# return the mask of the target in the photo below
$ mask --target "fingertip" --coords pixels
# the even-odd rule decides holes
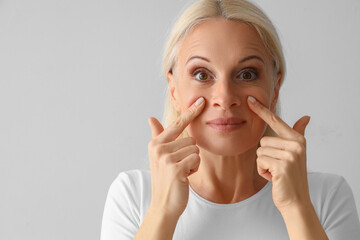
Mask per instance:
[[[257,112],[259,108],[258,105],[259,105],[257,99],[254,97],[250,95],[247,98],[247,103],[250,109],[256,113]]]
[[[250,110],[256,114],[259,115],[259,110],[261,110],[261,108],[259,108],[258,103],[258,102],[255,97],[249,95],[247,98],[247,104]]]
[[[151,127],[152,125],[153,120],[151,119],[154,117],[149,117],[148,119],[148,123]]]
[[[255,104],[256,103],[256,99],[252,96],[248,96],[248,102],[253,103],[251,104]]]
[[[152,133],[152,137],[156,137],[157,136],[163,131],[164,131],[164,129],[162,125],[157,119],[158,118],[153,117],[149,117],[151,118],[148,118],[148,120]]]
[[[157,129],[159,124],[158,120],[154,117],[149,117],[148,120],[148,122],[152,130]]]
[[[183,111],[184,115],[188,115],[190,116],[188,124],[195,118],[199,115],[200,115],[203,110],[204,110],[205,103],[205,99],[204,97],[200,97],[187,109],[188,110],[184,112]],[[181,115],[183,115],[182,113]],[[187,122],[186,120],[185,122]]]
[[[203,98],[205,97],[199,97],[194,104],[194,105],[198,107],[199,105],[203,103],[205,99]]]
[[[155,132],[154,125],[152,117],[149,117],[148,119],[148,123],[150,127],[152,135],[153,138],[155,136]]]

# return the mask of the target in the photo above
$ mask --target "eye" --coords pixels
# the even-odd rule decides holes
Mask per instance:
[[[195,72],[194,72],[193,76],[195,76],[195,79],[199,81],[205,81],[209,80],[210,77],[209,74],[202,70],[200,70]]]
[[[254,70],[253,70],[247,69],[249,70],[245,70],[240,73],[239,77],[244,80],[246,81],[250,81],[254,80],[258,77],[258,73]]]

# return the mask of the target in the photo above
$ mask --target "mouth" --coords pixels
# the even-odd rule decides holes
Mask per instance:
[[[245,119],[232,117],[233,118],[218,118],[207,122],[208,125],[215,130],[219,132],[229,132],[237,130],[243,126],[246,122]]]

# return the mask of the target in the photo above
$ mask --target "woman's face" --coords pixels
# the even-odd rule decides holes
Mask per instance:
[[[179,48],[175,72],[168,74],[173,103],[177,111],[183,112],[199,97],[205,97],[206,106],[200,115],[190,123],[187,129],[188,134],[195,138],[198,146],[212,153],[225,156],[238,155],[256,146],[263,134],[266,126],[263,120],[250,110],[247,103],[247,97],[252,96],[273,111],[276,104],[279,89],[280,81],[274,81],[273,64],[257,32],[250,26],[240,22],[227,20],[223,18],[214,18],[205,21],[196,26],[186,37]],[[209,121],[219,118],[229,118],[232,117],[240,118],[240,123],[235,130],[227,131],[217,129],[215,125],[209,124]],[[275,80],[279,80],[282,76],[278,75]]]

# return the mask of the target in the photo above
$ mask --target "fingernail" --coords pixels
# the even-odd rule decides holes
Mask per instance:
[[[250,96],[248,96],[248,100],[249,98],[250,102],[255,103],[256,101],[256,99],[254,97]]]
[[[195,106],[199,106],[204,100],[204,99],[205,98],[201,97],[198,99],[197,100],[195,103]]]

